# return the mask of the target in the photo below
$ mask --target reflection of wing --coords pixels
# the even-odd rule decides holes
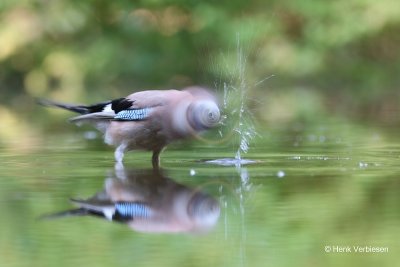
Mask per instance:
[[[114,205],[110,201],[104,200],[100,200],[93,198],[86,200],[75,199],[71,199],[71,201],[79,207],[84,209],[88,211],[88,212],[92,212],[97,213],[102,215],[106,218],[110,220],[112,220],[112,218],[115,213],[115,209]]]
[[[117,202],[115,205],[116,210],[115,215],[116,219],[120,216],[124,219],[146,218],[150,217],[151,211],[151,210],[146,204],[138,202]]]
[[[151,210],[145,203],[141,202],[119,202],[113,203],[109,201],[97,201],[93,199],[83,200],[71,199],[72,202],[79,206],[79,208],[87,211],[87,214],[99,214],[108,219],[109,220],[122,221],[133,220],[139,218],[148,218],[151,214]]]

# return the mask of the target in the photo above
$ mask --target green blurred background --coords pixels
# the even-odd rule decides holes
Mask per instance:
[[[58,263],[67,266],[123,266],[136,263],[142,266],[244,266],[260,266],[267,261],[272,265],[334,266],[341,262],[346,266],[395,266],[399,249],[399,166],[400,150],[398,132],[400,118],[400,0],[275,1],[253,0],[190,1],[176,0],[115,1],[97,0],[0,0],[0,193],[3,216],[0,221],[1,266],[53,266]],[[245,202],[230,206],[233,201],[225,200],[220,223],[214,234],[204,237],[134,235],[129,229],[91,220],[62,220],[45,224],[33,220],[43,213],[70,207],[68,197],[88,197],[103,187],[105,175],[114,166],[112,148],[102,144],[101,140],[85,143],[81,138],[83,131],[65,124],[70,113],[36,105],[35,98],[40,97],[68,102],[91,103],[121,97],[138,90],[180,88],[197,83],[214,88],[223,100],[226,88],[232,92],[230,108],[238,107],[241,93],[245,94],[247,105],[246,119],[253,115],[257,136],[245,157],[261,160],[239,174],[237,169],[202,165],[199,160],[234,157],[238,145],[210,144],[194,148],[188,142],[184,148],[167,150],[162,157],[171,177],[184,184],[216,183],[211,191],[217,196],[217,186],[232,183],[233,200],[245,192]],[[389,247],[390,253],[382,255],[326,254],[323,250],[324,245],[380,245]],[[134,167],[150,166],[150,154],[129,155],[128,163]],[[195,167],[198,175],[191,177],[188,172]],[[282,169],[286,177],[275,178]],[[240,130],[253,126],[248,122]]]
[[[235,83],[238,71],[238,53],[242,52],[245,62],[245,79],[251,111],[262,124],[283,124],[299,120],[311,121],[326,115],[360,121],[370,121],[399,126],[400,80],[400,2],[396,0],[278,1],[186,1],[178,0],[110,1],[100,0],[78,1],[3,0],[0,4],[0,110],[0,142],[4,145],[17,137],[21,146],[30,142],[25,135],[41,129],[65,129],[56,110],[54,116],[35,105],[34,97],[44,97],[69,102],[92,103],[123,96],[137,90],[168,88],[181,88],[188,85],[201,84],[222,92],[224,83]]]

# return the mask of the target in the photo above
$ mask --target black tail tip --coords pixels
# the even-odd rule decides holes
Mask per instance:
[[[41,98],[37,98],[36,101],[37,104],[48,107],[55,107],[60,108],[74,112],[81,114],[85,114],[90,113],[90,111],[88,107],[83,105],[79,105],[63,103],[50,100]]]

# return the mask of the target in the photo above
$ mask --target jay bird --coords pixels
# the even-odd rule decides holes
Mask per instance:
[[[58,107],[82,114],[69,120],[77,124],[88,123],[92,124],[99,130],[104,133],[104,142],[115,147],[115,159],[118,163],[122,163],[125,151],[140,149],[152,151],[152,164],[154,168],[159,168],[159,156],[162,150],[172,141],[193,136],[217,125],[220,119],[220,113],[215,96],[206,89],[198,86],[193,86],[180,90],[152,90],[136,92],[126,97],[91,105],[76,105],[60,103],[42,99],[38,101],[41,105]]]

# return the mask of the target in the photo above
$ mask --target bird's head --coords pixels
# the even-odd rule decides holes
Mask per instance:
[[[189,107],[187,111],[187,115],[189,123],[195,130],[199,131],[208,129],[216,126],[220,119],[220,111],[217,105],[214,101],[208,100],[199,100],[192,103]]]

